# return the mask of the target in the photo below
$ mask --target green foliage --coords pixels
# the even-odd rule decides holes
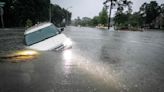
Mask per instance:
[[[109,2],[112,3],[112,7],[111,5],[112,9],[114,7],[118,8],[117,9],[117,13],[123,13],[124,9],[127,8],[129,13],[133,12],[132,11],[132,6],[131,5],[133,4],[132,1],[128,0],[106,0],[104,3],[105,6],[108,7],[106,4]],[[117,6],[118,7],[116,7],[116,6]]]
[[[99,16],[95,16],[91,21],[91,25],[93,26],[97,26],[99,23]]]
[[[83,17],[81,23],[82,26],[90,26],[91,24],[91,19],[87,17]]]
[[[118,12],[114,18],[115,24],[119,29],[128,29],[132,27],[137,27],[135,28],[141,27],[143,23],[142,18],[142,16],[137,12],[136,12],[132,14],[126,13],[121,13],[121,14],[119,13]]]
[[[76,25],[87,26],[97,26],[98,24],[107,25],[108,17],[107,11],[104,7],[101,12],[100,11],[99,16],[96,16],[91,19],[92,18],[84,17],[81,19],[79,17],[76,19],[74,21],[73,25],[78,26]]]
[[[33,24],[36,24],[38,22],[44,22],[49,21],[49,16],[50,4],[50,0],[3,0],[1,1],[6,3],[6,4],[4,8],[4,19],[5,27],[23,27],[28,23],[26,23],[29,18]],[[71,17],[71,13],[57,5],[51,5],[52,11],[52,23],[53,21],[56,25],[61,26],[64,19],[68,16],[68,19],[70,23]]]
[[[78,18],[73,21],[72,22],[73,25],[77,26],[81,24],[81,20],[80,17],[76,17]]]
[[[160,25],[160,23],[153,22],[155,21],[157,17],[160,17],[161,19],[160,21],[164,21],[163,17],[162,19],[161,17],[162,17],[161,14],[163,15],[164,13],[164,7],[163,3],[160,7],[156,1],[151,1],[150,3],[146,3],[142,4],[142,6],[140,8],[139,12],[136,12],[132,14],[127,11],[128,12],[117,11],[116,16],[114,18],[115,23],[118,29],[119,28],[143,28],[141,27],[155,28],[155,25]],[[164,23],[161,24],[164,25]]]
[[[107,11],[104,7],[101,12],[99,14],[99,23],[105,25],[107,25],[108,17]]]
[[[91,23],[92,19],[87,17],[83,17],[81,20],[79,16],[77,19],[76,18],[73,24],[76,26],[80,25],[83,26],[91,26],[92,25],[92,21]]]
[[[129,16],[128,21],[128,25],[129,23],[131,27],[141,27],[143,25],[142,16],[138,13],[140,12],[136,12],[130,15]]]
[[[126,24],[126,23],[128,19],[128,15],[124,13],[117,13],[114,19],[115,23],[115,24],[119,26],[119,25],[123,25]]]
[[[141,6],[140,11],[141,14],[144,20],[142,20],[146,23],[144,24],[149,24],[147,25],[152,26],[150,25],[153,21],[153,19],[154,21],[156,17],[159,16],[160,12],[160,7],[156,1],[152,1],[149,3],[145,3]]]
[[[26,22],[29,18],[34,23],[45,21],[47,21],[49,16],[48,14],[49,8],[49,0],[5,0],[3,1],[7,3],[6,4],[4,8],[4,16],[5,26],[8,27],[22,27],[27,24],[26,23]]]
[[[161,13],[163,13],[164,15],[164,4],[162,4],[160,5],[161,9]]]
[[[52,22],[57,26],[64,26],[67,21],[69,24],[71,21],[71,16],[72,14],[68,11],[63,8],[62,8],[58,5],[53,5],[51,6],[52,10]],[[64,21],[65,23],[63,23]]]
[[[29,19],[27,19],[25,27],[26,26],[27,27],[31,27],[33,24],[31,20]]]

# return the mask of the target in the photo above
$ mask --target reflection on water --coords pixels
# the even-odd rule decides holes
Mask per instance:
[[[72,69],[77,69],[84,72],[86,75],[84,76],[91,78],[92,81],[94,81],[94,83],[99,83],[97,84],[102,85],[102,88],[109,89],[115,91],[113,90],[117,90],[119,89],[119,85],[117,76],[115,75],[115,71],[111,68],[103,63],[99,62],[96,62],[89,58],[90,57],[84,56],[83,56],[73,53],[72,50],[67,50],[63,52],[64,66],[63,72],[64,72],[66,77],[73,73]]]
[[[71,61],[72,57],[72,50],[67,49],[69,50],[64,50],[63,52],[64,66],[64,71],[66,75],[66,76],[71,73],[71,69],[72,65],[71,67],[72,63],[72,59]]]
[[[16,55],[29,56],[37,55],[39,53],[37,51],[31,50],[26,50],[22,51],[19,51],[13,54]]]
[[[95,62],[89,58],[87,57],[78,56],[78,62],[73,62],[77,65],[78,69],[79,69],[87,73],[89,76],[94,82],[95,83],[100,84],[98,85],[102,85],[102,88],[113,90],[117,90],[119,86],[118,83],[118,79],[116,75],[115,76],[115,71],[111,68],[104,64],[99,62]]]
[[[72,50],[66,50],[64,51],[63,52],[63,57],[65,61],[71,61],[72,57]]]
[[[24,61],[31,60],[37,57],[39,54],[37,51],[31,50],[21,50],[23,51],[18,51],[8,55],[1,57],[0,58],[0,59],[13,62],[19,62]]]

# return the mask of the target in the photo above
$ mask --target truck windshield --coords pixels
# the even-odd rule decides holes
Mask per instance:
[[[53,36],[57,36],[55,35],[59,34],[59,30],[53,25],[52,25],[50,26],[49,26],[45,28],[39,30],[25,35],[25,41],[26,45],[29,45],[27,46],[32,45],[34,44],[42,41]]]

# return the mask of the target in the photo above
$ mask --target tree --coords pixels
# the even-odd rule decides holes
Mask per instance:
[[[99,23],[99,16],[95,16],[91,21],[91,25],[93,26],[97,26]]]
[[[33,24],[31,20],[29,18],[26,22],[26,26],[27,28],[32,26]]]
[[[80,25],[85,26],[91,26],[91,18],[87,17],[83,17],[81,21]]]
[[[77,26],[81,24],[81,20],[79,16],[78,15],[77,19],[74,20],[74,25]]]
[[[52,11],[51,9],[52,14],[52,18],[51,18],[53,23],[57,26],[60,26],[60,24],[66,16],[65,17],[65,13],[63,12],[61,7],[57,5],[51,5]]]
[[[49,12],[50,4],[50,0],[1,0],[6,3],[4,7],[4,17],[5,27],[22,27],[26,26],[26,22],[28,19],[31,20],[32,23],[35,24],[39,22],[45,22],[49,21]],[[52,20],[57,26],[61,26],[64,19],[66,19],[66,18],[68,14],[68,19],[70,23],[71,19],[71,13],[63,8],[57,5],[51,5],[52,11]]]
[[[153,28],[155,26],[152,24],[153,20],[155,20],[156,17],[159,16],[160,12],[160,7],[156,1],[152,1],[149,3],[145,3],[141,6],[140,10],[141,16],[142,14],[143,19],[145,22],[146,25],[147,23],[149,27]]]
[[[101,12],[99,14],[99,23],[105,25],[107,25],[108,17],[107,11],[104,7]]]
[[[116,13],[116,16],[114,17],[115,25],[116,25],[118,29],[128,29],[132,30],[130,29],[134,30],[138,30],[138,28],[142,27],[143,24],[142,17],[139,12],[134,12],[133,14],[129,14],[128,12],[124,13]]]
[[[52,21],[57,26],[60,27],[60,26],[65,26],[66,23],[66,21],[68,17],[68,23],[70,23],[71,20],[71,15],[72,15],[69,11],[66,10],[67,9],[61,8],[59,5],[51,5],[51,8],[52,8]],[[63,20],[65,23],[63,23]],[[65,21],[64,20],[65,20]]]
[[[14,21],[15,22],[16,21],[15,16],[12,15],[14,15],[14,11],[13,2],[12,0],[1,0],[1,1],[6,3],[3,9],[4,9],[4,21],[5,25],[3,26],[8,27],[12,26],[10,25],[14,25],[17,24],[12,22]]]
[[[164,14],[164,4],[162,4],[160,5],[161,11],[161,13]]]
[[[160,19],[162,19],[161,22],[161,26],[164,30],[164,4],[162,4],[160,5],[161,11],[160,10],[162,18]]]
[[[26,1],[22,0],[2,0],[7,3],[6,4],[4,8],[4,20],[6,25],[4,26],[9,27],[22,27],[26,25],[26,20],[30,19],[33,23],[41,22],[49,20],[48,19],[49,15],[48,10],[49,12],[49,5],[50,1],[48,0],[24,0]]]
[[[115,24],[117,27],[126,28],[128,27],[128,20],[127,22],[128,18],[128,15],[124,13],[116,13],[116,16],[114,18]]]
[[[111,12],[114,6],[117,6],[117,13],[122,13],[124,9],[124,7],[128,6],[129,13],[133,12],[132,11],[131,7],[132,8],[131,6],[132,2],[127,0],[107,0],[103,3],[107,9],[109,6],[107,5],[106,5],[109,1],[110,3],[109,14],[108,27],[109,30],[111,18]]]
[[[107,25],[108,15],[107,16],[107,11],[104,7],[101,12],[100,11],[99,16],[96,16],[92,18],[84,17],[81,19],[79,18],[81,17],[79,17],[73,21],[75,23],[73,23],[76,27],[77,25],[86,26],[98,26],[96,25],[101,24],[105,26]]]
[[[133,27],[141,27],[143,23],[142,18],[142,16],[138,13],[140,12],[136,12],[132,14],[129,19],[129,24]]]

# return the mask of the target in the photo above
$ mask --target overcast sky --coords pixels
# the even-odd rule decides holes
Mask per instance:
[[[93,18],[91,17],[98,15],[101,10],[103,6],[103,2],[107,0],[51,0],[51,3],[60,5],[62,7],[66,9],[67,9],[72,12],[72,19],[77,18],[79,15],[80,19],[82,17],[89,17]],[[140,6],[145,2],[149,2],[153,0],[131,0],[133,3],[133,11],[138,11]],[[157,1],[159,4],[164,3],[164,0],[155,0],[153,1]],[[112,15],[114,15],[114,10],[113,13]]]

